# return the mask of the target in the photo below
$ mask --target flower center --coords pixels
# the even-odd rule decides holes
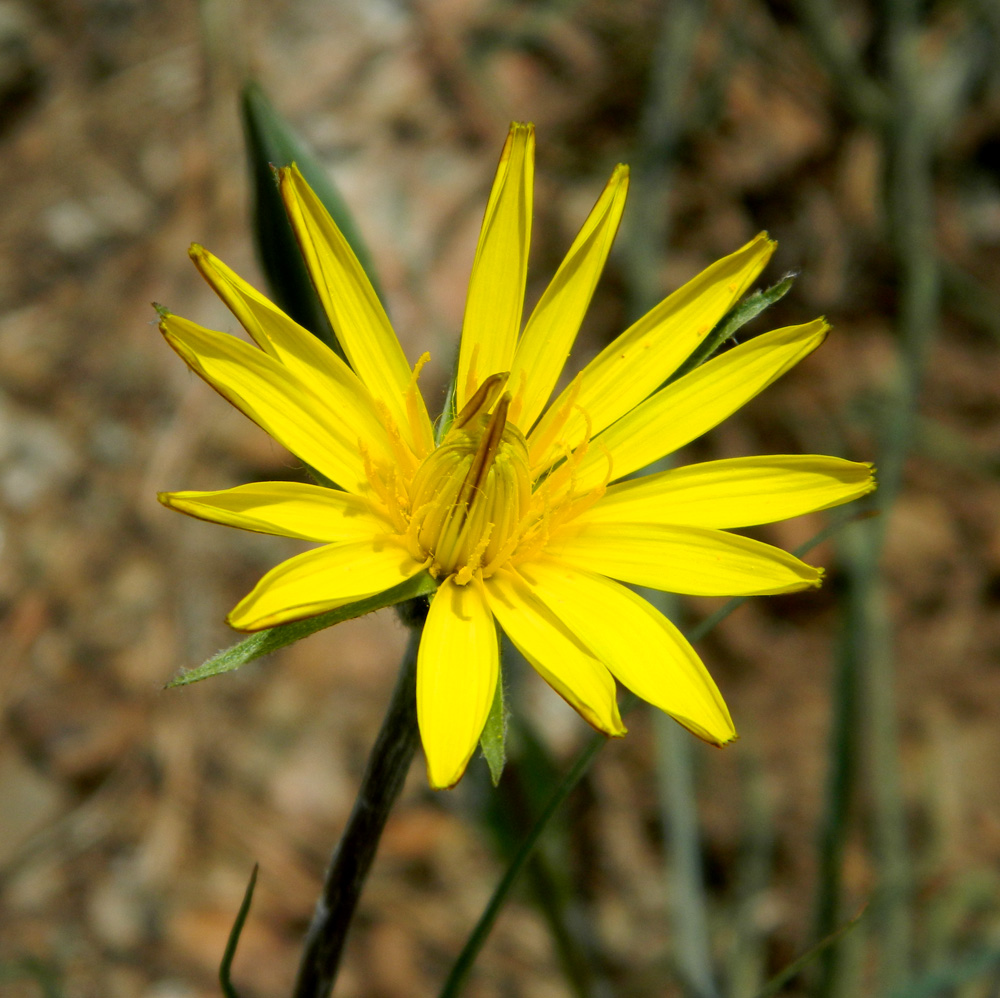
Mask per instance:
[[[411,517],[406,541],[415,557],[430,561],[430,571],[436,578],[454,574],[457,584],[467,584],[478,570],[487,576],[510,556],[517,544],[519,523],[527,512],[532,493],[526,441],[519,429],[506,423],[511,396],[503,391],[508,375],[498,374],[487,379],[458,415],[440,445],[421,463],[413,479],[411,489]]]

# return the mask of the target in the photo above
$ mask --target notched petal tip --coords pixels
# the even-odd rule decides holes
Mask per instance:
[[[678,723],[701,741],[714,748],[723,748],[738,740],[739,736],[727,712],[725,719],[728,728],[722,732],[711,731],[690,719],[676,714],[668,714]]]
[[[864,494],[868,494],[878,489],[879,485],[879,482],[877,478],[877,468],[875,464],[871,462],[861,462],[868,468],[870,477],[867,490]]]
[[[770,236],[768,230],[762,230],[749,242],[751,246],[758,243],[762,243],[766,246],[769,256],[775,251],[778,245],[778,241]]]
[[[734,729],[731,735],[722,740],[707,740],[707,743],[716,748],[722,749],[730,745],[739,740],[740,736]]]
[[[277,181],[282,195],[286,196],[286,189],[293,184],[307,184],[304,177],[296,162],[293,161],[291,164],[276,168],[275,175]]]

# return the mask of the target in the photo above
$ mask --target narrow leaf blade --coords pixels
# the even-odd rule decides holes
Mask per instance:
[[[503,677],[503,669],[502,665],[497,680],[492,706],[480,739],[481,749],[489,767],[493,787],[498,786],[506,761],[506,743],[507,713],[505,701]]]
[[[281,625],[254,633],[229,648],[218,653],[200,666],[182,673],[170,682],[166,688],[183,686],[234,670],[245,664],[304,638],[318,631],[350,619],[409,600],[429,595],[436,589],[437,583],[428,573],[422,572],[396,587],[314,617]]]
[[[853,917],[808,950],[781,971],[764,986],[753,998],[772,998],[782,990],[784,986],[799,974],[829,947],[835,943],[845,934],[856,926],[867,908],[863,907]]]
[[[255,864],[236,918],[229,935],[219,970],[220,985],[225,998],[241,998],[231,982],[231,969],[240,937],[250,909],[258,875],[259,865]]]
[[[378,293],[378,281],[371,258],[344,200],[320,163],[287,121],[277,111],[258,84],[250,82],[242,93],[242,111],[252,195],[254,237],[262,267],[275,300],[291,317],[339,352],[339,345],[309,277],[296,240],[287,218],[274,176],[275,169],[295,162],[350,244]]]
[[[709,359],[744,326],[786,295],[793,285],[796,275],[789,273],[780,281],[764,290],[757,290],[735,306],[705,338],[699,346],[671,377],[669,381],[674,381],[693,370]]]

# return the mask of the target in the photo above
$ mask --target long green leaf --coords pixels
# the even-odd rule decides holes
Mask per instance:
[[[370,255],[344,200],[321,164],[290,125],[273,106],[259,85],[251,81],[242,93],[242,111],[253,201],[253,230],[261,264],[275,300],[291,317],[339,352],[339,345],[305,268],[296,239],[287,218],[274,176],[274,169],[296,163],[310,185],[328,210],[356,254],[378,294],[377,276]]]
[[[541,835],[554,815],[585,773],[607,740],[604,736],[596,735],[588,743],[577,759],[570,771],[552,794],[545,808],[536,820],[504,874],[488,904],[452,968],[440,994],[440,998],[455,998],[460,994],[477,956],[490,932],[505,901],[525,864],[530,858]]]
[[[186,685],[237,669],[248,662],[268,654],[321,630],[346,620],[433,593],[437,586],[436,582],[427,572],[422,572],[396,587],[317,616],[276,626],[253,634],[234,645],[218,653],[200,666],[182,673],[168,684],[167,688]]]
[[[226,998],[241,998],[231,982],[231,970],[237,947],[244,925],[249,914],[258,874],[259,866],[255,864],[234,923],[229,934],[219,970],[220,986]]]
[[[771,998],[782,990],[784,986],[799,974],[819,956],[856,925],[864,913],[866,909],[862,908],[855,916],[813,946],[774,977],[753,998]]]
[[[669,381],[674,381],[693,370],[709,359],[745,325],[787,294],[793,285],[795,278],[795,274],[788,274],[780,281],[766,289],[756,291],[733,307],[704,339],[699,346],[673,374]]]

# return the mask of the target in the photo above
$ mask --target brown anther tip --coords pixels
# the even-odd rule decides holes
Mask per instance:
[[[509,377],[509,372],[499,372],[488,377],[469,400],[457,416],[453,424],[454,427],[462,428],[470,422],[478,415],[488,412],[503,390]]]

